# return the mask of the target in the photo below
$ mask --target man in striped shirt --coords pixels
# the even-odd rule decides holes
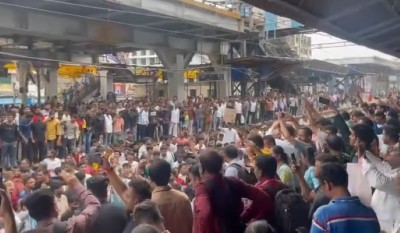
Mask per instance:
[[[332,199],[330,203],[317,209],[313,217],[312,225],[310,233],[321,233],[325,232],[334,233],[353,233],[357,232],[368,233],[380,233],[380,227],[376,214],[372,208],[368,207],[361,203],[358,197],[351,197],[347,188],[348,186],[348,175],[345,169],[341,165],[334,163],[327,163],[322,166],[321,171],[318,178],[320,179],[322,188],[326,196]]]

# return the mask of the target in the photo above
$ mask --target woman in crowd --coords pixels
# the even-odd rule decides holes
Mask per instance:
[[[295,182],[294,175],[290,167],[288,155],[284,152],[283,148],[279,146],[275,146],[272,151],[275,158],[278,166],[277,173],[281,181],[291,188],[295,188]]]

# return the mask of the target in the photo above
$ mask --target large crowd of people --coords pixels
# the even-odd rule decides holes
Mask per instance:
[[[222,233],[285,233],[310,232],[351,233],[355,232],[376,233],[382,232],[393,233],[400,232],[400,183],[398,179],[400,160],[399,134],[400,126],[398,111],[400,107],[394,97],[372,104],[359,102],[350,112],[338,110],[341,100],[335,93],[328,104],[316,104],[318,98],[266,94],[263,98],[230,98],[219,100],[198,97],[179,102],[176,98],[153,100],[127,100],[119,102],[99,101],[86,104],[63,106],[53,103],[32,107],[8,107],[0,116],[0,126],[2,181],[0,211],[2,231],[6,233],[26,232],[55,233]],[[368,194],[373,197],[368,202],[357,196],[359,192],[351,188],[348,164],[359,166]],[[227,121],[226,109],[232,109],[236,114],[233,121]],[[321,105],[333,115],[326,119],[320,110]]]

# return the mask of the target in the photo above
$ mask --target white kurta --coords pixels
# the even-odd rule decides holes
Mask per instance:
[[[361,163],[363,175],[366,177],[370,185],[376,189],[372,197],[371,206],[376,213],[382,230],[388,233],[396,232],[395,227],[400,225],[400,194],[397,188],[397,182],[400,169],[392,169],[387,162],[382,161],[369,152],[367,151],[366,155],[367,159],[362,159]]]

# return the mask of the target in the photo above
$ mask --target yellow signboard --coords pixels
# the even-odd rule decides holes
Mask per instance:
[[[97,68],[93,66],[88,66],[70,65],[60,65],[59,69],[58,70],[58,75],[66,77],[75,78],[79,78],[86,74],[96,74],[97,72]]]

